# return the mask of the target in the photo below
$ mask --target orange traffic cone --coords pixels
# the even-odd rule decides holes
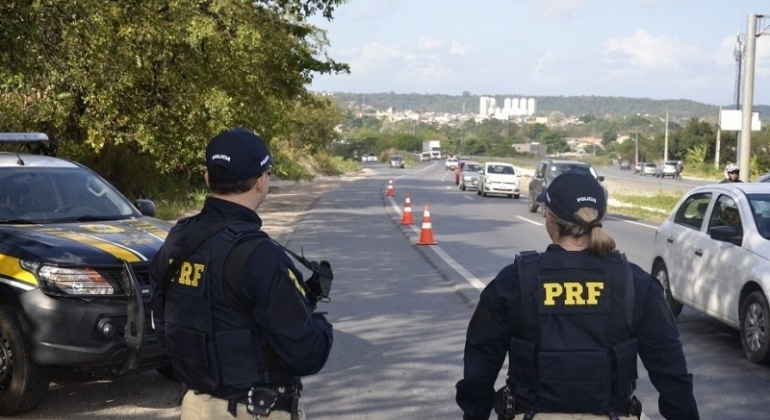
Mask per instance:
[[[417,243],[419,245],[436,245],[436,241],[434,240],[432,227],[428,205],[424,205],[424,212],[422,226],[419,239]]]
[[[414,224],[411,205],[410,197],[408,193],[406,196],[405,205],[402,216],[401,225],[410,225]]]
[[[388,181],[388,185],[386,193],[386,196],[394,196],[395,194],[392,179],[389,179]]]

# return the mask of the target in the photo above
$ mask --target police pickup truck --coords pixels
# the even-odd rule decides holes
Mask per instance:
[[[154,218],[155,206],[152,201],[139,199],[132,203],[98,174],[78,163],[55,157],[56,143],[41,133],[0,133],[0,417],[31,410],[43,399],[48,389],[51,373],[69,370],[103,371],[120,374],[136,370],[156,369],[168,373],[168,360],[154,337],[150,317],[149,262],[160,248],[171,224]]]

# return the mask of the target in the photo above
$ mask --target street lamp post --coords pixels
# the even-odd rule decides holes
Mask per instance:
[[[638,129],[635,133],[635,165],[639,163],[639,157],[638,138]]]

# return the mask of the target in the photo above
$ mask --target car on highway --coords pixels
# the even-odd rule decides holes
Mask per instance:
[[[377,155],[373,153],[367,153],[369,154],[364,154],[362,157],[362,162],[377,162],[378,160]]]
[[[456,169],[458,162],[458,158],[453,156],[446,158],[445,165],[445,171],[454,170]]]
[[[151,200],[139,199],[132,202],[98,174],[76,162],[56,157],[56,143],[43,133],[0,133],[0,143],[12,148],[18,148],[16,152],[0,152],[0,300],[0,417],[29,411],[45,399],[52,372],[62,373],[80,371],[118,373],[155,369],[170,375],[169,359],[158,344],[150,318],[150,302],[149,263],[163,243],[171,224],[154,218],[155,206]]]
[[[454,179],[455,185],[459,185],[460,181],[460,179],[464,166],[467,162],[471,160],[470,158],[466,157],[460,157],[457,166],[454,171]]]
[[[655,163],[649,162],[645,162],[647,163],[644,163],[640,172],[640,175],[645,176],[650,175],[655,177],[658,171],[658,167]]]
[[[404,165],[405,166],[403,157],[399,155],[394,155],[389,158],[389,167],[392,168],[404,168]]]
[[[770,172],[767,173],[759,177],[754,181],[752,182],[761,183],[770,183]]]
[[[537,212],[540,207],[536,200],[537,195],[545,191],[552,181],[558,176],[564,173],[573,171],[591,173],[598,181],[603,182],[605,178],[599,175],[595,169],[590,163],[579,161],[550,159],[546,159],[539,162],[529,183],[528,202],[528,208],[530,212]]]
[[[676,169],[678,161],[674,160],[670,160],[664,162],[656,168],[655,176],[661,178],[669,177],[674,178],[676,177]]]
[[[669,216],[656,230],[651,273],[660,281],[664,289],[666,300],[674,315],[679,315],[684,305],[738,330],[744,353],[751,362],[770,363],[770,310],[767,305],[770,291],[770,185],[759,183],[730,183],[705,185],[693,188],[682,197]]]
[[[631,170],[631,165],[630,160],[626,159],[622,159],[620,163],[620,169],[623,170]]]
[[[641,171],[645,163],[646,162],[637,162],[634,166],[634,173],[641,173]]]
[[[458,184],[460,190],[465,191],[468,189],[478,189],[479,173],[483,166],[481,163],[473,161],[463,161],[462,170],[460,175]]]
[[[506,195],[510,198],[514,198],[518,199],[520,196],[520,187],[519,176],[513,164],[502,162],[485,162],[479,171],[479,177],[477,190],[477,194],[485,197],[491,194],[499,194]]]
[[[431,154],[430,152],[422,152],[420,155],[420,160],[421,162],[425,161],[429,161],[432,159]]]

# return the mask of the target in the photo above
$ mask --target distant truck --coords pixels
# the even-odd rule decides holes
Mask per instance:
[[[427,152],[431,154],[431,159],[438,160],[442,159],[442,155],[441,148],[439,140],[427,140],[423,142],[423,152]]]

